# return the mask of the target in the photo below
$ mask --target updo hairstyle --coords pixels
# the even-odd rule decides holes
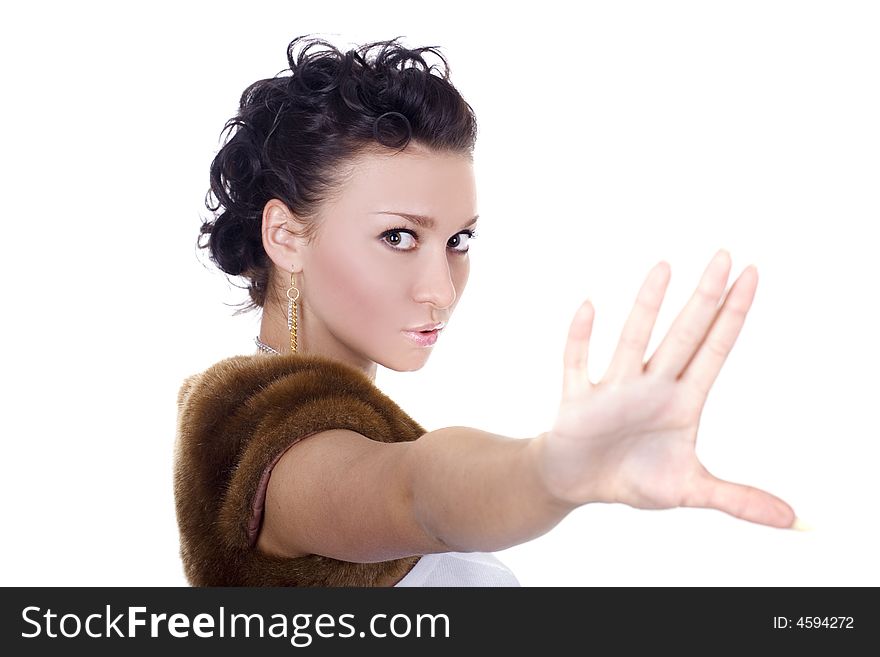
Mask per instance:
[[[344,53],[323,39],[296,37],[287,48],[288,67],[269,79],[258,80],[243,90],[237,114],[224,125],[227,138],[210,165],[210,188],[204,203],[214,216],[200,227],[198,248],[208,248],[211,261],[228,275],[246,278],[250,299],[236,313],[264,307],[273,265],[263,248],[261,234],[262,214],[266,203],[273,198],[284,202],[297,219],[299,233],[309,241],[315,237],[319,208],[344,182],[347,165],[360,154],[372,151],[403,150],[411,141],[440,153],[455,153],[472,157],[477,131],[474,111],[449,81],[449,65],[436,47],[406,48],[395,39],[370,43]],[[441,61],[429,66],[423,56],[430,53]]]

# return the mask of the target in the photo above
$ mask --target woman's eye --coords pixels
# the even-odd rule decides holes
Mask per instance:
[[[477,236],[473,231],[464,231],[454,236],[450,241],[455,243],[456,250],[465,253],[469,250],[469,242]],[[464,243],[465,249],[458,248]]]
[[[391,230],[383,234],[383,239],[390,245],[396,249],[405,251],[412,250],[405,244],[414,242],[414,236],[409,231],[397,230]]]

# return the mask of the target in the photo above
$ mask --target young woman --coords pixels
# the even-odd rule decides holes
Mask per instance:
[[[493,585],[517,585],[516,577],[490,554],[548,532],[576,507],[592,502],[617,502],[640,508],[709,507],[767,526],[791,527],[796,519],[789,505],[765,491],[716,479],[696,459],[694,445],[704,401],[743,324],[758,284],[755,268],[747,268],[723,298],[732,262],[723,249],[712,258],[695,292],[649,360],[644,356],[669,278],[669,266],[661,261],[646,277],[606,375],[596,384],[587,379],[587,358],[594,310],[588,301],[575,314],[564,350],[563,394],[554,425],[532,439],[513,439],[462,426],[426,432],[373,385],[377,364],[400,372],[421,369],[465,290],[469,272],[468,248],[478,221],[472,157],[477,125],[472,110],[449,81],[445,59],[433,48],[406,49],[395,40],[369,44],[344,53],[322,40],[297,38],[288,46],[289,74],[255,82],[243,93],[238,114],[226,124],[231,135],[212,163],[208,206],[215,216],[201,227],[213,261],[227,274],[248,279],[251,306],[263,311],[256,355],[229,358],[186,380],[180,392],[175,487],[182,556],[188,581],[196,585]],[[428,66],[424,54],[437,54],[443,65]]]

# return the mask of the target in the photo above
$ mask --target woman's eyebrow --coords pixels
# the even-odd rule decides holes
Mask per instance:
[[[434,218],[428,216],[410,213],[391,211],[377,211],[370,214],[389,214],[399,216],[408,220],[424,228],[431,230],[435,229],[436,223]],[[477,222],[479,215],[476,215],[461,228],[466,228],[473,225]]]

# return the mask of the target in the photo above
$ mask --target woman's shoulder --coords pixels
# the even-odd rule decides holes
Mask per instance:
[[[229,357],[186,379],[181,387],[175,454],[175,494],[186,573],[190,582],[259,585],[306,581],[294,563],[275,563],[269,568],[252,548],[253,520],[262,503],[261,495],[269,472],[288,448],[304,437],[335,429],[350,430],[382,443],[415,440],[426,431],[380,391],[366,375],[352,367],[321,357],[290,355],[279,356],[259,355]],[[337,564],[323,580],[348,572],[345,568],[371,568],[362,564],[342,567]]]
[[[386,404],[390,402],[364,373],[346,364],[321,356],[292,354],[277,356],[262,354],[232,356],[219,361],[200,371],[185,378],[179,389],[177,400],[179,413],[213,414],[225,413],[257,398],[271,398],[278,402],[284,399],[286,407],[293,399],[323,397],[342,394],[368,399],[375,403]]]
[[[227,387],[234,385],[245,386],[250,382],[263,384],[282,378],[299,375],[304,375],[347,384],[373,387],[373,383],[366,375],[350,365],[323,356],[311,355],[289,354],[278,356],[264,354],[235,355],[221,360],[201,371],[187,377],[181,387],[181,396],[198,386]]]
[[[379,389],[367,375],[351,366],[325,357],[290,354],[279,356],[256,354],[226,358],[185,379],[179,391],[176,447],[179,468],[185,472],[208,472],[236,468],[252,458],[255,469],[271,461],[296,439],[333,429],[349,430],[380,442],[397,442],[414,440],[425,433],[425,429]]]
[[[229,436],[238,436],[237,442],[264,434],[305,435],[329,429],[348,429],[383,442],[411,440],[424,433],[424,429],[378,388],[366,374],[351,366],[322,356],[290,354],[279,356],[256,354],[226,358],[185,379],[178,394],[178,437],[181,442],[200,445],[221,435],[226,437],[224,443],[229,444]]]

